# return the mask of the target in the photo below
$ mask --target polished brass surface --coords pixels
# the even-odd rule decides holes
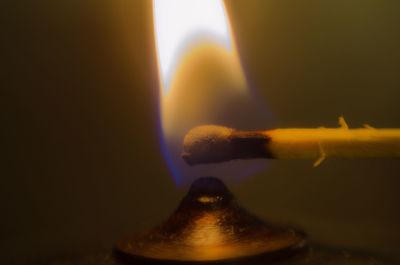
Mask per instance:
[[[115,248],[115,255],[128,261],[147,260],[162,262],[217,262],[258,257],[267,258],[274,258],[290,256],[306,247],[306,239],[304,234],[293,229],[276,227],[267,224],[249,213],[238,205],[233,195],[221,181],[215,178],[210,177],[199,179],[195,181],[177,209],[166,222],[149,233],[118,242]]]

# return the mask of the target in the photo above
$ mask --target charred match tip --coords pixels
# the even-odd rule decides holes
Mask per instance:
[[[189,132],[184,139],[184,145],[182,157],[189,165],[193,165],[201,163],[214,163],[223,161],[232,157],[233,151],[231,144],[231,137],[234,133],[233,129],[221,126],[206,125],[197,127],[189,131]]]
[[[340,128],[286,128],[258,131],[241,131],[221,126],[205,125],[193,129],[185,136],[182,158],[190,165],[223,162],[238,159],[259,159],[264,158],[287,159],[307,159],[314,160],[314,166],[320,165],[327,157],[344,158],[400,158],[400,129],[393,128],[375,129],[370,127],[350,129],[342,118]]]
[[[269,139],[266,135],[256,131],[247,132],[243,131],[238,131],[234,129],[221,126],[209,125],[194,127],[185,137],[182,158],[190,165],[213,163],[217,163],[237,159],[246,159],[264,157],[271,157],[266,147],[266,143],[268,143]]]

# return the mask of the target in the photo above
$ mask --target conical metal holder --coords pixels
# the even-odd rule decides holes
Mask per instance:
[[[114,252],[116,256],[124,261],[137,264],[194,263],[223,263],[231,261],[246,261],[256,258],[268,259],[273,258],[288,257],[306,248],[307,242],[304,234],[295,230],[287,228],[272,227],[246,211],[238,205],[233,195],[219,179],[209,177],[199,179],[195,181],[177,209],[166,222],[145,235],[120,241],[116,245]]]

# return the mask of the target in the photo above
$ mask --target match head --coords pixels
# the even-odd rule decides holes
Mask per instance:
[[[217,163],[237,159],[246,159],[266,157],[271,157],[265,145],[271,140],[268,136],[259,131],[238,131],[234,129],[221,126],[209,125],[194,127],[185,137],[182,158],[190,165],[213,163]]]
[[[233,149],[231,143],[231,137],[234,133],[234,129],[221,126],[211,125],[203,125],[195,128],[189,131],[185,137],[182,157],[189,165],[193,165],[201,163],[213,163],[225,161],[233,156]]]

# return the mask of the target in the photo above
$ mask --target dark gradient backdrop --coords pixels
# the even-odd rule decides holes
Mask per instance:
[[[64,255],[77,255],[83,252],[110,247],[113,242],[124,235],[151,227],[162,221],[175,207],[184,191],[176,188],[166,169],[157,141],[157,98],[158,88],[150,0],[35,0],[7,0],[0,3],[1,51],[1,118],[0,253],[3,265]],[[361,126],[364,122],[379,127],[400,127],[400,2],[389,0],[298,0],[294,1],[268,0],[228,0],[227,4],[245,69],[252,84],[258,87],[266,103],[276,117],[278,126],[336,126],[337,117],[343,113],[351,126]],[[377,253],[400,256],[400,215],[399,210],[400,162],[395,160],[337,161],[329,160],[317,169],[311,168],[311,162],[274,161],[268,170],[232,188],[245,206],[259,215],[273,220],[297,224],[306,229],[312,239],[326,244],[367,250]]]

